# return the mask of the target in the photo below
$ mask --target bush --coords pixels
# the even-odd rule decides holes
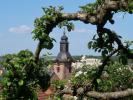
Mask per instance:
[[[47,64],[43,64],[43,59],[40,59],[40,60],[37,65],[36,62],[35,64],[33,53],[28,50],[23,50],[16,54],[9,54],[4,56],[4,60],[1,63],[4,67],[6,71],[4,75],[2,80],[3,90],[3,95],[6,100],[37,100],[37,96],[36,91],[35,91],[39,84],[43,89],[46,89],[49,85],[50,81],[49,83],[50,78],[47,72]]]
[[[122,63],[114,62],[116,63],[111,63],[107,66],[105,68],[103,72],[101,77],[98,80],[97,78],[98,87],[98,91],[102,92],[117,91],[124,90],[128,88],[133,88],[133,70],[129,67],[131,66],[125,65],[120,64]],[[81,68],[77,69],[76,70],[72,77],[71,82],[74,86],[83,86],[87,84],[91,83],[91,82],[93,79],[96,73],[96,71],[98,67],[94,66],[90,66],[90,65],[83,64],[83,66]]]

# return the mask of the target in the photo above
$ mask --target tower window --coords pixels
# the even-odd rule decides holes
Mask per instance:
[[[60,72],[60,67],[57,67],[57,72]]]
[[[70,66],[69,68],[69,73],[73,72],[72,71],[72,68]]]

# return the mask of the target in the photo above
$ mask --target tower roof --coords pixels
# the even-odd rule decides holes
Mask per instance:
[[[69,52],[60,52],[57,56],[56,61],[61,62],[72,62],[73,60]]]
[[[61,40],[66,40],[67,42],[68,38],[65,34],[65,33],[64,31],[62,38],[61,36]]]
[[[60,51],[57,56],[56,59],[56,61],[61,62],[71,62],[73,60],[71,56],[71,55],[68,50],[69,46],[68,42],[68,38],[65,34],[65,33],[64,31],[62,38],[61,36],[60,47]]]

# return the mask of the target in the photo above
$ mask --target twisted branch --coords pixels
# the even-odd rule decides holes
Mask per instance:
[[[102,100],[100,99],[104,100],[115,99],[131,96],[133,96],[133,89],[127,89],[123,91],[109,92],[102,92],[90,91],[85,93],[86,95],[86,96],[94,98]],[[72,96],[73,91],[70,89],[65,89],[63,90],[59,93],[66,94],[71,94]],[[79,88],[77,91],[77,94],[81,94],[84,93],[83,88]]]
[[[118,0],[104,0],[104,3],[103,4],[98,6],[94,13],[86,13],[82,12],[72,13],[61,13],[59,12],[58,16],[55,21],[51,22],[47,21],[46,28],[45,26],[46,34],[49,34],[53,29],[54,28],[61,22],[65,20],[71,21],[72,20],[77,21],[75,20],[79,20],[87,24],[89,23],[93,25],[99,25],[103,26],[108,22],[106,21],[110,21],[112,17],[112,13],[110,12],[115,11],[115,12],[121,9],[125,9],[125,11],[128,7],[128,0],[122,0],[124,1]],[[41,43],[46,41],[39,41],[38,45],[35,52],[35,62],[36,60],[36,63],[39,58],[40,53],[42,49],[40,45],[43,44]]]

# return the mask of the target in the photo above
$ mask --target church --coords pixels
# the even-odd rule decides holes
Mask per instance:
[[[49,71],[50,71],[51,81],[62,80],[68,80],[71,76],[73,68],[72,67],[72,62],[74,61],[70,53],[69,52],[69,45],[68,38],[65,33],[64,31],[62,38],[61,36],[60,45],[60,50],[57,56],[53,62],[54,62],[52,66]],[[39,91],[38,100],[47,100],[49,96],[53,95],[55,90],[51,87],[50,87],[45,91]]]
[[[65,33],[65,31],[62,37],[61,36],[60,45],[60,51],[57,56],[55,60],[52,68],[53,74],[52,79],[55,79],[55,77],[60,80],[69,79],[71,75],[72,71],[72,65],[71,67],[73,60],[73,59],[70,53],[69,52],[69,45],[68,38]]]

